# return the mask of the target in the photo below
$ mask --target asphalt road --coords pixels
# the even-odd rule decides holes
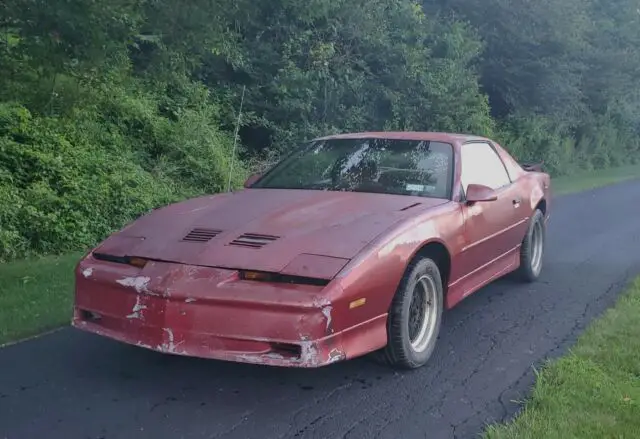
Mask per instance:
[[[554,200],[543,279],[538,283],[526,286],[503,279],[472,296],[446,316],[441,339],[429,367],[401,374],[362,359],[315,370],[290,370],[166,356],[68,329],[0,350],[0,438],[19,439],[209,438],[244,439],[297,438],[472,438],[482,431],[486,424],[512,417],[520,407],[512,401],[524,399],[534,380],[532,366],[564,352],[589,321],[611,305],[630,278],[640,272],[640,182],[631,182]]]

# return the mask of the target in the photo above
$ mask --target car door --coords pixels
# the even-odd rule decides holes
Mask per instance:
[[[521,216],[525,203],[519,196],[517,187],[511,180],[502,160],[492,146],[485,142],[472,142],[461,145],[461,177],[462,189],[465,194],[469,184],[478,184],[486,186],[496,191],[497,200],[467,204],[463,198],[461,207],[464,220],[464,243],[461,255],[461,264],[464,268],[463,278],[466,279],[466,289],[473,289],[501,274],[513,263],[513,253],[522,240],[520,233]]]

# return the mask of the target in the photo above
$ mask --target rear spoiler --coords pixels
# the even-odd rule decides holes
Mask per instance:
[[[544,162],[536,163],[531,163],[525,162],[527,163],[520,163],[520,165],[525,171],[530,172],[543,172],[543,169],[542,169]]]

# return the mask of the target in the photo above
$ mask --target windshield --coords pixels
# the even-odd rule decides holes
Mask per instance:
[[[313,141],[305,145],[280,163],[251,187],[256,188],[299,189],[365,192],[419,196],[449,199],[452,185],[453,159],[453,148],[451,144],[429,141],[384,139],[364,138],[366,139],[333,139]]]

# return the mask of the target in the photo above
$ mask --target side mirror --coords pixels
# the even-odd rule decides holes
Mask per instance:
[[[247,180],[245,181],[244,186],[246,188],[248,188],[258,180],[261,176],[261,174],[251,174],[253,175],[249,176]]]
[[[497,196],[496,192],[492,189],[486,186],[477,184],[471,184],[467,187],[466,194],[466,199],[468,203],[483,202],[488,202],[497,200]]]

